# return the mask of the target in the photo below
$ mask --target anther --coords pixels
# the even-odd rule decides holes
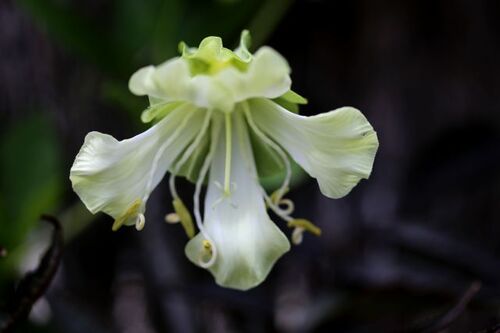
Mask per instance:
[[[142,214],[138,214],[135,226],[136,230],[139,231],[143,230],[143,229],[145,225],[145,216]]]
[[[204,268],[208,268],[214,264],[216,257],[215,247],[213,246],[211,241],[204,239],[202,242],[202,247],[199,260],[199,265]]]
[[[204,241],[203,239],[202,245],[203,243],[203,247],[207,252],[208,250],[211,254],[211,250],[212,246],[210,242],[211,241],[209,241],[205,239]]]
[[[302,243],[303,239],[303,237],[304,229],[300,227],[297,227],[293,229],[291,240],[294,245],[298,245]]]
[[[175,211],[176,212],[172,214],[176,214],[187,235],[190,239],[194,237],[195,231],[193,221],[190,213],[180,198],[175,198],[172,203]],[[166,218],[171,214],[168,214]],[[171,217],[174,218],[174,216]]]
[[[181,221],[180,216],[176,213],[170,213],[165,216],[165,222],[171,224],[176,224],[180,222]]]
[[[114,221],[112,228],[113,231],[117,231],[119,229],[131,218],[138,215],[139,210],[142,204],[142,200],[138,199],[131,204],[123,214]]]
[[[321,234],[321,229],[315,225],[311,222],[305,219],[293,219],[288,222],[288,227],[293,228],[302,228],[302,229],[311,233],[316,236],[320,236]]]

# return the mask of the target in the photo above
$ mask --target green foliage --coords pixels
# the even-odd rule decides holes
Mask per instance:
[[[72,51],[77,55],[98,66],[101,70],[114,76],[126,77],[139,67],[147,63],[157,63],[176,55],[178,41],[183,40],[192,45],[197,45],[202,38],[208,35],[217,35],[226,40],[232,40],[236,43],[239,34],[245,27],[250,26],[253,34],[259,36],[258,42],[262,43],[282,16],[291,2],[290,0],[257,1],[244,1],[154,0],[143,2],[131,0],[115,0],[100,14],[108,18],[96,24],[95,20],[80,13],[72,3],[53,0],[40,1],[36,0],[18,0],[17,3],[32,16],[35,21],[64,46]],[[231,48],[236,45],[227,45]]]
[[[34,20],[41,27],[61,45],[83,60],[96,66],[99,71],[105,74],[101,97],[127,112],[135,122],[139,113],[147,104],[128,92],[127,80],[133,72],[146,64],[158,64],[176,55],[178,42],[182,40],[191,45],[197,45],[204,36],[216,35],[227,41],[233,41],[233,45],[226,45],[229,49],[237,46],[239,33],[248,26],[255,37],[253,46],[257,47],[265,41],[292,2],[291,0],[220,1],[182,0],[152,0],[148,1],[122,0],[111,1],[101,12],[95,15],[85,15],[80,12],[75,2],[51,0],[17,0],[18,5],[29,14]]]
[[[39,115],[34,115],[16,123],[2,134],[0,142],[0,154],[4,157],[2,161],[0,177],[0,244],[7,249],[8,256],[0,260],[0,279],[13,273],[12,267],[21,254],[19,250],[27,236],[39,219],[41,213],[51,213],[57,207],[63,188],[61,161],[60,153],[56,136],[52,127],[46,119]]]

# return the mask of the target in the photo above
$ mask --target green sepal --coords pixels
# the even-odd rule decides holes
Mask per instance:
[[[289,90],[284,94],[280,96],[277,98],[273,99],[274,102],[293,113],[298,114],[299,114],[299,105],[304,105],[308,103],[307,99],[298,94],[291,90]]]
[[[304,105],[308,103],[308,100],[302,96],[295,92],[291,90],[290,90],[286,92],[286,93],[279,97],[280,98],[291,103]]]
[[[186,102],[173,102],[169,103],[160,103],[152,105],[142,112],[141,117],[141,122],[148,123],[154,120],[158,121],[166,116],[172,111],[178,107]]]

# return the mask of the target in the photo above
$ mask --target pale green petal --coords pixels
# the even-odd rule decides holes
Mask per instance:
[[[191,76],[187,62],[181,58],[174,58],[163,63],[156,67],[154,72],[151,76],[158,90],[153,90],[147,95],[154,95],[156,91],[158,93],[157,97],[169,102],[174,101],[190,101],[191,99],[190,95],[191,91],[190,86]]]
[[[165,103],[176,102],[190,102],[200,107],[209,108],[214,108],[228,111],[232,110],[234,103],[234,99],[229,88],[221,83],[211,76],[203,75],[191,76],[187,62],[182,58],[174,58],[156,67],[148,67],[141,69],[132,76],[129,85],[132,92],[141,95],[147,94],[151,98],[158,104],[159,100]]]
[[[155,83],[153,79],[153,75],[155,71],[155,67],[150,65],[142,68],[136,71],[131,77],[129,81],[129,89],[133,94],[141,96],[144,95],[157,95],[157,88]]]
[[[193,75],[190,70],[190,60],[183,58],[174,58],[156,67],[150,66],[138,70],[131,78],[129,84],[130,90],[136,95],[148,95],[154,106],[160,103],[179,102],[189,102],[203,108],[217,109],[226,112],[234,111],[234,105],[239,102],[254,97],[277,98],[290,90],[291,80],[289,75],[290,69],[285,59],[271,48],[263,47],[255,55],[250,62],[244,65],[248,67],[244,72],[236,66],[229,65],[210,75],[203,74]],[[199,57],[225,57],[225,53],[212,55],[220,46],[220,40],[214,37],[201,44],[209,44],[205,49],[196,51]]]
[[[289,152],[299,165],[313,177],[317,179],[322,193],[330,198],[339,198],[345,196],[362,179],[367,179],[371,172],[378,145],[378,141],[376,133],[361,112],[351,107],[345,107],[326,113],[310,117],[305,117],[289,112],[271,101],[260,99],[256,99],[249,102],[252,116],[259,127]]]
[[[262,47],[256,53],[246,72],[242,72],[230,67],[214,75],[216,80],[231,90],[231,92],[236,103],[250,98],[256,97],[275,98],[281,96],[289,90],[291,85],[290,73],[290,69],[286,60],[278,53],[274,50],[268,47]]]
[[[215,184],[224,182],[224,171],[225,149],[224,134],[222,132],[211,167],[208,190],[205,202],[205,231],[215,244],[217,254],[215,262],[209,269],[220,286],[244,290],[257,286],[265,279],[277,259],[289,250],[290,246],[286,237],[270,219],[267,214],[262,195],[258,182],[246,126],[242,119],[241,113],[233,113],[234,126],[231,181],[234,185],[230,196],[221,200],[223,193],[221,188]],[[200,233],[186,245],[186,254],[193,263],[198,264],[203,248],[204,235]]]
[[[70,178],[74,190],[92,213],[102,211],[115,218],[121,217],[134,202],[141,200],[141,212],[143,212],[145,203],[150,193],[158,184],[171,164],[185,147],[190,142],[200,129],[204,113],[187,104],[175,110],[167,117],[148,130],[132,138],[117,142],[112,136],[93,131],[87,135],[80,151],[76,157],[70,173]],[[189,121],[181,131],[176,131],[187,117]]]
[[[249,62],[252,60],[253,56],[249,50],[251,43],[251,38],[250,34],[248,30],[243,30],[240,37],[240,44],[239,46],[234,52],[241,60],[245,62]]]

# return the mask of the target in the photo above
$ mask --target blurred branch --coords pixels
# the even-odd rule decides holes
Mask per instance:
[[[455,266],[472,274],[479,279],[497,284],[500,279],[500,261],[489,253],[469,245],[462,241],[452,239],[436,231],[417,224],[408,224],[396,223],[391,226],[390,230],[374,230],[374,236],[381,239],[389,244],[398,246],[440,261],[446,262],[447,265]]]
[[[447,312],[447,313],[434,323],[428,327],[422,330],[419,329],[418,332],[425,333],[433,333],[440,332],[448,328],[464,311],[466,307],[472,299],[477,293],[481,287],[481,283],[475,280],[470,286],[463,295],[457,304]]]
[[[500,333],[500,324],[498,324],[488,329],[482,330],[475,333]]]
[[[52,216],[42,215],[41,219],[53,225],[54,228],[51,245],[44,255],[38,267],[35,271],[28,273],[21,281],[18,286],[12,299],[7,306],[7,313],[0,316],[0,333],[10,332],[17,323],[27,317],[33,305],[45,292],[49,286],[58,267],[62,256],[63,238],[61,226],[58,220]]]

